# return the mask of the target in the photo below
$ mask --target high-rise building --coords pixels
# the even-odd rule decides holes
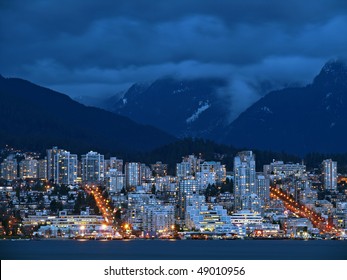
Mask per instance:
[[[167,171],[168,167],[167,164],[163,164],[161,161],[157,161],[155,164],[151,164],[151,169],[155,176],[163,177],[167,176]]]
[[[36,159],[28,158],[23,160],[19,163],[19,171],[20,177],[21,179],[34,178],[38,178],[38,162]]]
[[[332,161],[332,159],[327,159],[322,162],[322,172],[324,184],[325,189],[329,191],[336,191],[337,187],[337,163],[336,161]]]
[[[151,170],[147,165],[143,164],[141,164],[141,177],[140,184],[145,183],[151,182],[150,181],[152,177],[152,173]]]
[[[193,155],[189,155],[189,156],[183,158],[182,162],[181,163],[177,163],[176,168],[176,176],[179,177],[183,177],[196,176],[196,171],[197,173],[200,169],[200,164],[203,160]]]
[[[111,157],[109,160],[105,160],[105,172],[107,172],[111,169],[115,169],[120,172],[123,173],[123,160],[115,157]]]
[[[125,178],[124,174],[123,174],[116,169],[110,169],[108,173],[107,180],[107,186],[109,193],[120,193],[123,188],[125,185]]]
[[[270,180],[268,177],[261,173],[257,173],[256,178],[256,193],[260,200],[262,209],[267,205],[269,204],[270,198]]]
[[[85,155],[82,155],[81,160],[81,166],[82,180],[88,182],[100,182],[104,180],[105,176],[105,168],[104,155],[91,151]]]
[[[48,180],[53,180],[55,175],[55,165],[54,167],[55,159],[55,155],[57,155],[59,153],[65,151],[61,149],[57,149],[59,148],[55,146],[51,148],[53,149],[48,149],[46,150],[47,156],[47,176]]]
[[[18,170],[17,172],[17,170],[18,166],[16,158],[12,155],[9,155],[1,164],[1,178],[5,179],[6,180],[13,180],[17,179]]]
[[[242,200],[248,200],[248,196],[252,194],[256,194],[256,171],[255,156],[252,151],[244,151],[238,153],[234,160],[234,182],[235,210],[242,210]]]
[[[199,168],[200,172],[214,172],[215,174],[215,179],[217,183],[221,183],[221,182],[225,181],[226,177],[226,169],[224,164],[223,166],[220,162],[212,161],[206,161],[202,163],[201,162]]]
[[[47,160],[45,159],[41,159],[43,160],[38,160],[38,178],[41,179],[46,179],[46,181],[48,177],[47,172]]]
[[[187,206],[189,205],[192,199],[194,194],[198,194],[199,192],[198,183],[196,180],[192,179],[184,179],[179,182],[178,197],[178,206],[179,206],[178,210],[177,217],[182,220],[185,218],[185,214]]]
[[[189,162],[181,162],[176,164],[176,176],[180,178],[184,178],[188,177],[192,175],[191,168],[191,166]]]
[[[125,169],[126,187],[128,187],[129,188],[139,186],[141,183],[141,163],[135,162],[129,162],[125,164]]]
[[[54,183],[61,184],[75,184],[77,181],[77,167],[78,163],[77,156],[76,154],[70,154],[70,152],[66,151],[59,151],[59,152],[55,154],[54,159],[53,166],[54,164]]]

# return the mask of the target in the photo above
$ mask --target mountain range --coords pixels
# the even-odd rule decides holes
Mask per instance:
[[[144,124],[150,124],[179,138],[188,137],[201,137],[205,138],[217,127],[224,127],[227,123],[227,116],[229,113],[229,109],[219,96],[223,88],[227,86],[227,81],[222,79],[203,78],[197,79],[176,79],[171,77],[167,77],[156,80],[152,83],[135,84],[126,91],[122,98],[115,102],[109,100],[107,109],[111,111],[128,117],[137,122]]]
[[[290,153],[302,155],[312,152],[329,153],[338,153],[347,152],[346,138],[347,130],[347,64],[340,60],[332,60],[325,64],[312,83],[305,86],[288,87],[281,90],[271,91],[253,104],[230,123],[228,117],[231,113],[230,102],[225,100],[225,92],[228,82],[224,79],[210,78],[180,79],[169,77],[162,78],[150,83],[138,83],[133,85],[120,97],[116,95],[99,104],[111,112],[96,108],[85,106],[60,93],[33,84],[25,80],[13,78],[9,79],[0,76],[0,145],[10,144],[19,147],[39,150],[54,145],[65,146],[75,151],[93,149],[103,152],[131,152],[148,151],[173,142],[178,138],[189,136],[207,139],[239,149],[255,149]]]
[[[230,122],[229,116],[234,113],[230,99],[226,93],[228,89],[226,80],[214,78],[187,79],[163,78],[147,84],[135,84],[126,91],[122,98],[117,95],[107,101],[108,106],[103,108],[128,117],[139,123],[153,125],[179,138],[186,137],[200,137],[240,148],[290,152],[299,155],[314,152],[334,153],[347,151],[347,146],[345,142],[347,127],[347,67],[345,62],[341,60],[331,60],[325,64],[312,83],[305,86],[288,86],[283,89],[269,92],[244,111],[235,119]]]
[[[271,92],[252,105],[225,129],[220,135],[216,135],[220,142],[242,147],[276,151],[284,151],[297,154],[305,154],[309,152],[334,153],[347,152],[347,67],[346,63],[340,60],[334,60],[326,63],[312,83],[304,87],[295,87]]]
[[[15,147],[37,151],[41,151],[54,145],[79,153],[84,153],[92,149],[105,153],[132,153],[151,150],[158,147],[176,140],[176,138],[156,128],[138,124],[128,118],[97,108],[85,106],[73,100],[68,96],[18,78],[5,78],[0,75],[0,147],[9,144]]]

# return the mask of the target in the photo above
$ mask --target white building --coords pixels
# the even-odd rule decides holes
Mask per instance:
[[[55,161],[55,156],[61,152],[63,152],[65,151],[61,149],[57,149],[59,148],[55,146],[51,148],[53,149],[49,149],[45,152],[47,152],[47,176],[48,180],[54,180],[55,172],[55,165],[54,167]]]
[[[213,171],[201,171],[196,173],[196,179],[198,183],[199,189],[201,192],[205,191],[209,184],[210,185],[216,184],[216,173]]]
[[[303,175],[306,171],[306,165],[298,163],[285,163],[282,161],[274,161],[268,165],[264,165],[263,168],[264,174],[273,175],[277,177],[282,178],[292,175],[296,175],[299,176]]]
[[[230,233],[230,228],[231,224],[230,220],[230,216],[227,215],[227,210],[221,206],[217,205],[209,205],[203,204],[198,207],[194,206],[188,206],[186,212],[186,225],[190,230],[195,229],[202,231],[206,231],[222,233]]]
[[[59,184],[75,184],[77,181],[77,167],[78,163],[77,156],[76,154],[70,154],[70,152],[66,151],[60,151],[54,155],[54,183]]]
[[[249,195],[257,193],[256,186],[256,171],[255,156],[252,151],[244,151],[238,153],[234,160],[234,187],[235,193],[234,191],[235,201],[235,210],[242,210],[242,200],[246,199]]]
[[[260,200],[262,210],[267,204],[268,206],[270,199],[270,179],[266,176],[261,173],[257,173],[256,178],[256,193]]]
[[[184,179],[179,182],[178,197],[178,207],[179,205],[177,216],[181,219],[183,220],[185,218],[185,214],[186,208],[189,204],[192,199],[194,194],[198,194],[199,192],[198,184],[196,180],[191,178],[192,179]]]
[[[230,216],[231,223],[236,225],[245,226],[256,225],[260,225],[263,223],[263,219],[260,214],[247,210],[243,210],[239,211]]]
[[[121,191],[125,186],[125,175],[120,172],[116,169],[110,169],[108,173],[107,180],[107,187],[109,192],[112,193],[120,193]]]
[[[125,164],[125,171],[126,187],[135,187],[140,185],[141,183],[141,163],[135,162],[129,162]]]
[[[104,155],[91,151],[85,155],[82,155],[81,160],[81,162],[82,180],[88,182],[100,182],[104,180],[105,176],[105,166]]]
[[[142,230],[149,233],[153,234],[157,234],[164,233],[171,231],[175,223],[174,212],[174,205],[149,205],[144,207],[144,211],[142,214]]]
[[[47,168],[47,160],[45,159],[41,159],[43,160],[38,160],[38,169],[37,174],[38,172],[38,178],[41,179],[46,179],[46,180],[48,179]]]
[[[23,160],[19,163],[19,171],[20,177],[21,179],[34,178],[38,178],[38,162],[36,159],[28,158]]]
[[[322,162],[322,171],[324,186],[326,190],[332,191],[336,191],[337,187],[337,163],[336,161],[332,161],[332,159],[327,159]]]
[[[18,166],[16,158],[12,155],[9,155],[1,164],[1,177],[6,180],[13,180],[17,179],[17,168]]]
[[[208,173],[209,172],[214,173],[214,178],[217,183],[220,183],[225,181],[226,177],[226,169],[224,164],[223,166],[220,162],[212,161],[206,161],[202,163],[200,163],[200,172],[204,173]]]
[[[109,162],[109,166],[107,170],[108,171],[110,169],[115,169],[121,173],[123,173],[123,160],[115,157],[110,157]]]
[[[183,158],[182,162],[181,163],[177,163],[176,168],[176,176],[181,178],[182,177],[183,178],[191,176],[195,176],[196,174],[200,169],[200,162],[201,164],[202,160],[193,155],[189,155],[189,156]]]

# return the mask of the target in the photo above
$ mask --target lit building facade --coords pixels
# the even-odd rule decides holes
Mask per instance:
[[[337,163],[336,161],[332,161],[332,159],[327,159],[322,162],[322,169],[323,181],[325,189],[329,191],[336,191],[337,187]]]
[[[135,162],[129,162],[125,164],[125,169],[126,187],[129,188],[139,186],[141,183],[141,163]]]
[[[198,194],[199,192],[198,182],[194,179],[184,179],[179,182],[178,197],[178,210],[177,217],[182,220],[184,220],[185,216],[186,208],[190,203],[192,199],[194,194]]]
[[[6,180],[13,180],[17,179],[18,171],[18,166],[16,158],[13,156],[8,156],[1,164],[1,177]]]
[[[268,165],[264,165],[263,168],[264,174],[273,175],[280,178],[286,177],[291,175],[295,175],[299,176],[303,175],[306,171],[306,165],[298,163],[285,163],[282,161],[274,161]]]
[[[38,161],[35,159],[29,158],[22,160],[19,164],[19,171],[20,177],[21,179],[34,178],[38,178]]]
[[[242,200],[246,200],[249,195],[257,193],[256,186],[256,171],[255,156],[252,151],[244,151],[238,153],[234,160],[234,186],[235,194],[234,192],[235,200],[235,210],[242,210]]]
[[[91,151],[85,155],[82,155],[81,160],[81,164],[82,180],[88,182],[99,182],[104,181],[105,175],[105,166],[104,155]]]
[[[47,160],[45,159],[41,159],[43,160],[38,160],[38,177],[39,179],[43,179],[47,180],[48,179],[47,168]]]
[[[125,178],[124,174],[123,174],[116,169],[110,169],[107,176],[107,187],[109,192],[112,193],[120,193],[125,186]]]
[[[48,180],[54,180],[55,172],[55,165],[54,167],[55,161],[55,156],[61,152],[64,152],[64,150],[60,149],[59,150],[57,146],[55,146],[50,149],[46,150],[47,158],[47,176]]]
[[[78,163],[77,156],[76,154],[70,154],[70,152],[66,151],[59,151],[54,157],[54,183],[59,184],[75,184],[77,181],[77,167]]]

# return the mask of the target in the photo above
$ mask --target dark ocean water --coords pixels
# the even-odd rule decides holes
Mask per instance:
[[[0,256],[2,260],[115,260],[119,259],[128,260],[224,260],[347,260],[347,241],[321,240],[312,240],[308,241],[294,240],[231,240],[227,241],[217,240],[135,240],[109,241],[88,241],[66,240],[43,240],[39,241],[27,240],[20,240],[16,241],[6,240],[0,241]]]

